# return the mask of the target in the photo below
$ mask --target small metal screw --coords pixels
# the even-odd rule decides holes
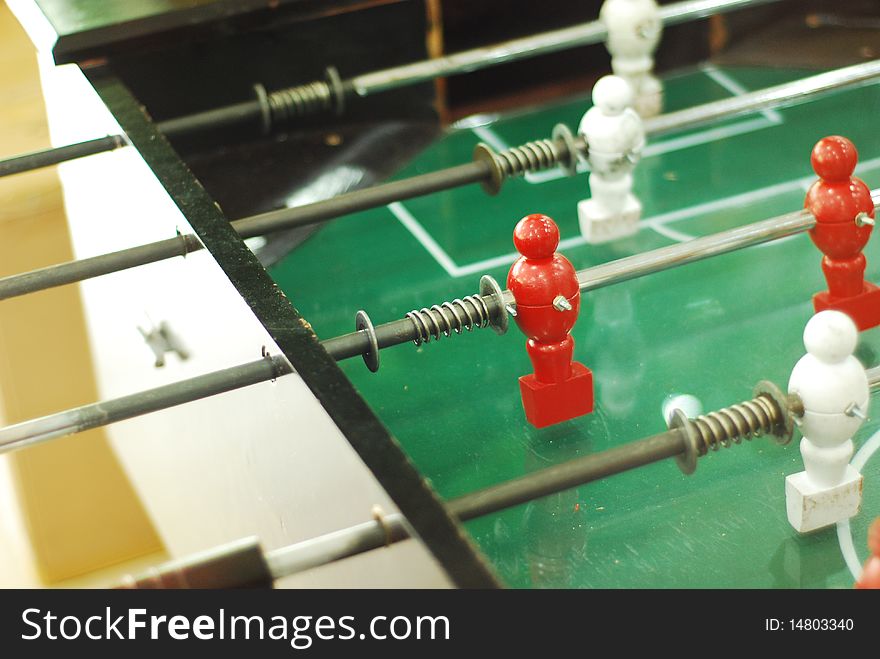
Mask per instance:
[[[644,21],[636,26],[636,34],[643,39],[652,39],[656,37],[660,30],[659,25],[654,21]]]
[[[868,419],[857,403],[853,402],[844,411],[847,416],[854,417],[863,420]]]
[[[553,308],[560,312],[572,310],[572,306],[566,297],[562,295],[558,295],[553,301]]]
[[[858,227],[869,226],[874,226],[876,221],[866,213],[861,211],[855,218],[855,222]]]

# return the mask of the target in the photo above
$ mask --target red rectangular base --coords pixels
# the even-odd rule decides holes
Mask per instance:
[[[527,420],[535,427],[542,428],[593,412],[594,405],[593,382],[592,372],[579,362],[572,362],[572,376],[564,382],[551,384],[538,383],[533,373],[519,378],[522,400]]]
[[[848,315],[855,323],[860,332],[880,325],[880,287],[865,281],[865,290],[860,294],[853,297],[832,299],[827,291],[817,293],[813,297],[814,308],[817,313],[828,309],[840,311]]]

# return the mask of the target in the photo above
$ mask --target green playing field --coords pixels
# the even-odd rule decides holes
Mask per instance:
[[[594,414],[538,431],[525,422],[516,378],[531,371],[523,336],[514,325],[502,338],[484,329],[415,348],[412,343],[383,351],[381,371],[371,374],[359,359],[343,362],[343,369],[443,497],[453,497],[560,462],[663,431],[663,402],[673,394],[691,394],[709,411],[747,399],[757,381],[767,378],[785,387],[794,362],[803,354],[802,331],[812,312],[811,295],[824,288],[819,252],[804,234],[587,293],[573,334],[576,358],[595,372],[597,408]],[[799,209],[812,179],[808,154],[816,140],[831,133],[848,136],[860,149],[859,175],[872,187],[880,186],[880,139],[874,121],[880,114],[880,86],[872,85],[787,109],[745,116],[651,141],[635,175],[635,190],[645,209],[638,234],[603,246],[587,246],[578,234],[576,203],[589,195],[586,174],[564,179],[555,172],[508,182],[494,199],[473,185],[332,221],[272,269],[273,276],[322,338],[353,331],[355,311],[365,308],[376,324],[400,318],[408,311],[477,292],[480,275],[491,274],[503,285],[514,256],[511,235],[515,223],[527,213],[542,212],[556,219],[564,238],[560,249],[578,269]],[[802,538],[787,524],[783,477],[803,469],[796,441],[785,448],[760,438],[702,458],[694,475],[684,477],[669,460],[468,523],[467,527],[507,585],[518,587],[850,587],[854,580],[844,558],[851,531],[829,529]],[[548,136],[557,121],[576,127],[588,103],[584,98],[503,117],[478,117],[459,124],[398,175],[404,177],[468,161],[478,140],[502,147]],[[667,110],[679,109],[801,77],[805,71],[705,68],[667,77]],[[866,462],[863,512],[850,523],[859,563],[865,560],[867,522],[880,514],[880,455]],[[864,333],[858,354],[868,367],[878,364],[880,329]],[[862,460],[880,440],[868,442],[880,424],[872,418],[854,438]],[[876,237],[866,250],[869,279],[880,280],[880,252]]]

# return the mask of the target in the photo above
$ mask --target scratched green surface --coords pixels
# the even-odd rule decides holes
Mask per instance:
[[[516,378],[530,370],[523,337],[515,327],[502,338],[485,329],[416,348],[411,343],[383,351],[381,371],[371,375],[358,358],[342,364],[347,374],[443,496],[452,497],[575,457],[615,446],[664,430],[661,408],[666,396],[684,392],[699,397],[706,412],[748,398],[756,381],[767,378],[784,385],[803,348],[800,335],[811,313],[810,295],[823,287],[819,255],[805,234],[588,293],[574,334],[577,358],[595,371],[597,407],[592,415],[538,431],[524,422]],[[586,176],[540,182],[511,181],[497,198],[488,198],[475,186],[406,202],[397,212],[416,222],[435,245],[434,256],[387,207],[332,222],[272,269],[271,273],[322,337],[352,331],[355,311],[364,307],[376,323],[400,318],[409,310],[475,292],[483,271],[505,281],[513,226],[524,214],[543,211],[556,219],[571,246],[563,251],[578,269],[798,209],[810,178],[809,149],[825,134],[849,135],[862,152],[860,173],[872,188],[880,185],[880,137],[873,119],[880,115],[880,86],[843,92],[769,115],[749,115],[654,141],[634,178],[646,212],[638,235],[601,247],[578,244],[576,202],[589,194]],[[785,519],[784,476],[803,469],[796,443],[786,447],[758,440],[702,458],[696,474],[685,478],[669,460],[466,524],[507,585],[522,587],[850,587],[853,580],[844,563],[834,528],[799,538]],[[512,145],[547,135],[556,121],[576,125],[586,106],[582,99],[502,118],[480,128],[453,130],[399,174],[405,176],[467,161],[473,145],[487,134]],[[731,95],[704,71],[689,71],[667,78],[667,107],[674,110]],[[878,454],[866,465],[863,512],[851,522],[856,550],[864,561],[867,523],[880,513],[880,458]],[[722,72],[748,90],[803,76],[804,72],[729,68]],[[859,353],[870,366],[880,362],[880,329],[864,333]],[[880,280],[880,246],[868,246],[869,278]],[[859,448],[879,427],[872,419],[855,438]]]

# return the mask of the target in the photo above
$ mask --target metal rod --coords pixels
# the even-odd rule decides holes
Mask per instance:
[[[470,184],[485,182],[492,175],[488,166],[483,160],[439,170],[427,174],[351,192],[332,198],[297,207],[280,209],[236,221],[232,224],[244,239],[307,225],[400,201]],[[646,122],[646,133],[653,134],[689,127],[742,112],[755,111],[790,101],[799,101],[804,98],[880,78],[880,59],[728,99],[657,117]],[[684,4],[698,4],[708,6],[714,3],[701,2]],[[0,282],[0,299],[2,299],[2,282]]]
[[[449,501],[447,506],[461,521],[468,521],[578,486],[682,454],[687,450],[684,435],[680,430],[671,430],[650,437],[533,472],[520,477]],[[278,579],[389,545],[409,537],[403,515],[393,514],[265,553],[266,561],[274,578]]]
[[[347,193],[325,200],[295,207],[276,210],[231,222],[241,237],[245,239],[274,232],[312,224],[333,218],[351,214],[364,210],[383,206],[393,202],[405,200],[486,180],[490,173],[488,165],[480,160],[400,180]]]
[[[402,180],[351,192],[326,200],[297,207],[281,209],[234,221],[232,225],[243,239],[314,223],[390,203],[486,180],[491,174],[488,166],[483,160],[469,163]],[[202,245],[194,235],[185,235],[180,237],[89,258],[50,266],[25,273],[0,278],[0,300],[35,292],[186,254],[201,249]]]
[[[599,19],[590,22],[431,59],[356,76],[347,82],[359,96],[365,96],[427,81],[432,79],[471,72],[515,61],[602,42],[607,36],[607,29]],[[781,0],[693,0],[660,7],[660,20],[667,26],[749,7],[773,3]]]
[[[246,364],[217,371],[153,389],[64,411],[43,417],[0,428],[0,454],[52,439],[80,432],[266,381],[291,373],[291,368],[283,357],[275,356]],[[322,341],[322,345],[336,361],[368,353],[371,348],[369,336],[361,331]],[[411,320],[403,319],[375,327],[379,349],[415,340],[418,336],[418,329]],[[495,305],[497,301],[486,296],[486,305]]]
[[[274,356],[249,363],[224,369],[141,392],[64,411],[0,428],[0,454],[53,439],[95,428],[277,378],[293,371],[283,356]],[[357,332],[321,342],[324,347],[336,361],[367,353],[370,349],[370,339],[364,332]],[[380,349],[416,339],[419,330],[409,319],[375,327]],[[494,300],[485,297],[487,304],[495,304]]]
[[[255,536],[238,540],[148,569],[144,574],[124,577],[116,587],[122,589],[141,589],[272,588],[274,579],[259,541]]]
[[[693,473],[697,459],[720,447],[727,448],[758,437],[771,436],[780,444],[788,444],[793,437],[794,417],[804,414],[800,398],[787,395],[770,382],[760,381],[755,388],[753,399],[692,419],[677,409],[667,431],[652,436],[536,471],[448,501],[448,511],[464,522],[669,458],[675,458],[681,471],[687,475]],[[409,536],[405,521],[400,514],[385,516],[380,514],[372,521],[269,552],[266,556],[267,571],[274,580],[397,542]],[[174,574],[176,565],[192,565],[196,571],[203,567],[197,560],[185,559],[154,570],[150,574]],[[742,421],[709,430],[705,420],[712,418],[731,418],[733,413]],[[209,562],[229,553],[218,548],[207,552]],[[765,411],[747,418],[740,413],[744,406]]]
[[[127,143],[124,137],[117,135],[112,135],[69,145],[47,149],[0,160],[0,178],[37,169],[79,158],[109,151],[125,146]]]
[[[491,175],[488,165],[483,161],[475,161],[422,175],[350,192],[333,198],[301,206],[271,211],[232,222],[233,227],[245,239],[274,232],[307,225],[399,201],[488,180]],[[0,300],[86,279],[181,255],[172,239],[152,244],[95,257],[82,266],[74,261],[0,279]],[[662,116],[649,121],[649,132],[672,130],[702,122],[704,109],[716,118],[741,111],[757,102],[767,108],[767,99],[794,99],[806,89],[815,94],[880,76],[880,59],[866,64],[849,67],[846,75],[823,74],[792,83]],[[193,236],[187,236],[186,253],[202,249],[201,243]],[[752,242],[747,236],[742,246],[763,242],[758,237]]]
[[[435,58],[361,75],[339,83],[342,96],[351,89],[360,97],[419,83],[436,78],[472,72],[506,63],[577,47],[599,43],[607,37],[607,30],[600,20]],[[207,130],[217,130],[250,123],[266,125],[266,113],[272,111],[266,104],[266,98],[254,99],[160,122],[158,126],[161,132],[172,139]],[[0,177],[32,170],[86,156],[113,150],[126,144],[124,136],[115,135],[0,160]],[[782,0],[688,0],[659,8],[663,24],[671,25],[745,8],[777,2]],[[307,89],[309,84],[290,89]]]
[[[450,500],[447,504],[448,509],[462,521],[468,521],[550,495],[663,460],[686,455],[689,451],[688,431],[680,426],[652,436],[597,453],[577,458]],[[400,516],[389,516],[270,552],[267,561],[274,577],[279,578],[390,544],[406,529]],[[388,532],[389,523],[394,523],[394,535]],[[785,430],[779,429],[772,433],[778,436]],[[741,437],[745,430],[734,431]]]
[[[159,130],[167,137],[173,140],[185,136],[190,136],[198,132],[206,130],[219,130],[244,123],[259,122],[263,116],[259,101],[246,101],[230,105],[163,121],[158,124]]]
[[[322,344],[328,352],[338,361],[366,354],[370,349],[370,337],[364,330],[355,332],[323,340]],[[382,349],[416,340],[419,336],[418,327],[410,320],[406,318],[376,325],[374,329],[378,347]],[[493,305],[497,302],[484,296],[484,301],[489,305]]]
[[[578,271],[577,275],[581,291],[592,290],[728,253],[747,247],[768,242],[810,230],[817,221],[808,210],[801,210],[725,231],[627,257]],[[880,207],[880,188],[870,191],[876,209]],[[509,291],[504,291],[505,303],[514,300]]]
[[[577,271],[581,291],[593,290],[735,251],[746,247],[768,242],[807,231],[815,225],[816,220],[809,211],[803,210],[686,241]]]
[[[687,449],[683,431],[676,429],[557,465],[451,500],[447,506],[460,520],[467,521],[546,496],[684,453]],[[400,513],[378,516],[374,520],[263,553],[272,580],[279,579],[390,545],[411,537],[406,520]],[[228,573],[236,573],[234,560],[244,546],[248,551],[248,565],[253,564],[252,555],[255,541],[247,539],[158,567],[137,578],[129,577],[123,581],[123,587],[178,587],[191,581],[190,571],[203,577],[209,574],[211,580],[202,587],[212,587],[215,582],[228,586]],[[223,570],[214,569],[219,556],[223,561]],[[254,581],[251,570],[244,572],[248,583]]]
[[[691,128],[725,118],[746,113],[751,113],[777,107],[805,102],[819,95],[855,86],[876,82],[880,74],[880,59],[862,63],[763,89],[648,119],[643,123],[646,133],[654,135]]]
[[[400,513],[394,513],[371,522],[367,522],[265,553],[266,562],[274,579],[278,579],[392,544],[410,537],[405,518]]]
[[[620,282],[786,236],[809,229],[815,221],[809,212],[801,211],[776,218],[614,261],[577,272],[581,290],[590,290]],[[225,378],[231,383],[224,391],[277,377],[279,372],[263,369],[263,380],[241,381],[233,369],[213,374],[218,378],[206,384],[185,381],[156,390],[57,414],[0,430],[0,452],[24,446],[29,438],[38,441],[74,432],[101,425],[212,395],[212,387]],[[333,358],[339,361],[368,353],[371,349],[371,336],[361,330],[322,341],[322,345]],[[379,350],[415,340],[419,337],[419,329],[408,317],[375,326],[374,334]],[[516,304],[511,292],[503,291],[504,304]],[[488,296],[483,298],[490,309],[499,302]],[[107,409],[113,410],[116,416],[104,414]],[[250,368],[254,365],[236,368]]]
[[[88,406],[0,429],[0,453],[38,441],[79,431],[183,403],[276,377],[281,373],[276,369],[267,370],[263,361],[192,379],[116,400]],[[805,231],[816,223],[809,211],[803,210],[711,235],[628,257],[579,271],[577,275],[581,290],[591,290],[621,282]],[[322,341],[322,345],[336,361],[370,353],[374,339],[379,350],[420,338],[419,328],[409,317],[374,326],[372,334],[361,330]],[[501,302],[493,296],[482,296],[490,315],[496,312],[496,305],[515,305],[515,300],[508,289],[501,293]],[[263,378],[253,380],[240,376],[238,368],[249,374],[261,366]],[[880,198],[880,190],[871,193],[876,205]]]
[[[543,469],[451,500],[447,504],[451,512],[463,521],[467,521],[649,464],[685,454],[688,450],[686,433],[677,428],[640,440]],[[272,579],[279,579],[392,544],[410,537],[405,518],[397,512],[357,525],[264,553],[265,561]],[[156,587],[149,582],[156,580],[156,575],[175,574],[184,571],[181,565],[202,575],[206,568],[201,554],[161,566],[139,580],[135,587]],[[870,388],[880,388],[880,365],[866,370]],[[232,561],[218,574],[211,573],[212,578],[204,587],[215,587],[235,565]],[[232,553],[226,546],[207,551],[210,568],[214,556]],[[255,544],[251,539],[228,545],[234,549],[241,543],[249,547]],[[170,587],[176,587],[181,580],[169,579]],[[184,582],[191,581],[188,570]],[[134,582],[129,578],[126,585]]]
[[[291,373],[292,369],[284,358],[276,356],[237,366],[141,392],[64,411],[58,413],[0,428],[0,454],[56,438],[110,424],[269,380]],[[322,341],[322,345],[329,355],[338,361],[358,355],[368,355],[373,349],[371,336],[362,330],[351,334]],[[419,329],[412,320],[404,319],[375,327],[373,336],[379,349],[407,342],[419,338]],[[506,312],[500,306],[498,290],[495,283],[496,293],[482,298],[490,319],[500,314],[506,319]]]
[[[314,223],[330,218],[384,205],[393,202],[485,180],[489,174],[487,163],[479,161],[337,196],[328,200],[288,209],[277,210],[233,221],[232,225],[243,239]],[[187,254],[204,248],[195,235],[185,234],[173,238],[119,251],[54,265],[23,273],[0,278],[0,300],[36,292]]]
[[[577,271],[580,290],[590,291],[702,260],[807,231],[815,225],[815,218],[805,209],[729,230],[626,257]],[[322,341],[324,346],[337,361],[364,354],[370,350],[370,336],[361,330]],[[380,349],[414,340],[419,336],[418,328],[408,319],[404,318],[375,326],[375,335]],[[516,302],[510,290],[503,290],[502,295],[505,307],[515,307]],[[880,188],[871,192],[875,207],[880,207]],[[494,305],[498,301],[484,296],[487,305]]]
[[[6,158],[0,160],[0,177],[31,171],[85,157],[115,150],[128,145],[126,138],[120,134],[108,136]],[[174,139],[208,129],[217,130],[236,125],[261,119],[262,109],[259,101],[248,101],[207,111],[184,116],[158,123],[158,128],[167,138]]]
[[[816,223],[814,218],[806,209],[722,232],[645,252],[581,270],[577,272],[580,289],[586,291],[597,289],[738,250],[750,246],[768,242],[809,230]],[[362,330],[324,340],[323,345],[338,360],[364,354],[370,350],[370,336]],[[376,339],[380,349],[417,339],[419,329],[408,319],[404,318],[375,326]],[[516,303],[512,293],[505,289],[502,293],[504,306],[514,307]],[[880,204],[880,189],[872,192],[875,204]],[[497,304],[494,299],[483,297],[487,304]]]
[[[0,299],[6,299],[63,285],[73,283],[187,254],[204,248],[198,238],[192,234],[182,234],[177,237],[114,252],[46,267],[16,275],[0,278]]]
[[[872,368],[866,369],[866,373],[868,380],[869,386],[872,390],[880,387],[880,366],[876,366]]]
[[[0,429],[0,454],[40,443],[55,438],[99,427],[273,379],[291,373],[292,369],[283,356],[272,356],[249,363],[221,370],[134,394],[75,408],[43,417],[19,423]]]
[[[616,474],[679,455],[686,451],[686,440],[683,431],[676,429],[600,452],[571,460],[533,472],[518,478],[451,500],[448,504],[450,511],[464,521],[492,513]]]

